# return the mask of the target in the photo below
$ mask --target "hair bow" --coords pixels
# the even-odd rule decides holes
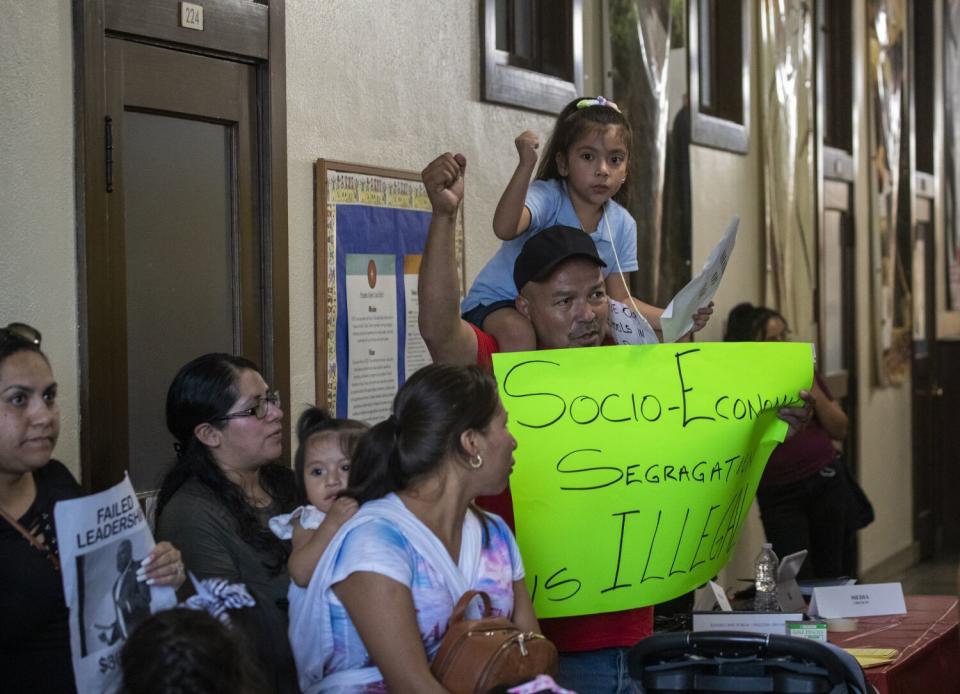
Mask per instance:
[[[227,626],[230,622],[228,610],[255,606],[256,602],[243,583],[230,583],[224,579],[218,578],[198,580],[191,572],[190,578],[196,590],[195,594],[179,605],[188,609],[204,610]]]
[[[620,113],[620,109],[615,102],[609,100],[602,96],[598,96],[595,98],[585,98],[577,102],[576,106],[578,110],[595,106],[605,106],[611,108],[619,113]]]

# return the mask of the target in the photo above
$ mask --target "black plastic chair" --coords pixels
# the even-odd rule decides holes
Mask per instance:
[[[632,679],[648,694],[687,692],[709,693],[728,692],[759,692],[783,694],[837,694],[873,692],[873,688],[866,684],[862,670],[854,659],[821,643],[802,638],[728,631],[687,632],[657,633],[634,646],[628,655],[628,666]]]

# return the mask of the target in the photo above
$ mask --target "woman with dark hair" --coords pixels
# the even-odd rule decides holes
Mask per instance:
[[[5,692],[75,692],[68,625],[68,612],[63,591],[53,510],[56,502],[81,496],[83,491],[63,464],[51,458],[59,433],[59,411],[57,389],[49,361],[40,348],[41,336],[38,330],[19,322],[0,329],[0,558],[0,671]],[[159,543],[144,563],[145,572],[133,580],[179,587],[185,578],[179,552],[168,543]]]
[[[291,615],[290,634],[303,690],[443,692],[428,666],[437,651],[457,600],[466,590],[481,589],[489,595],[496,615],[511,617],[520,630],[540,632],[523,579],[523,569],[515,539],[503,520],[472,505],[474,497],[499,493],[507,486],[516,442],[506,428],[507,415],[500,402],[494,380],[479,368],[434,364],[417,371],[396,394],[391,417],[371,428],[361,439],[351,463],[349,495],[362,504],[356,515],[344,524],[321,559],[300,608]]]
[[[781,314],[773,309],[761,306],[756,306],[744,301],[736,306],[729,312],[724,340],[745,342],[750,341],[785,341],[789,336],[789,331],[785,320]]]
[[[285,613],[288,578],[285,566],[289,546],[274,536],[267,526],[270,517],[293,509],[295,492],[292,470],[278,462],[282,449],[282,413],[278,392],[270,390],[254,364],[243,358],[226,354],[206,354],[181,367],[168,390],[166,409],[167,426],[175,439],[176,461],[164,477],[157,499],[156,522],[157,536],[176,542],[192,572],[200,578],[216,577],[243,583]]]
[[[766,536],[780,558],[806,548],[809,552],[800,573],[801,578],[833,578],[844,574],[844,556],[854,528],[844,514],[850,508],[851,490],[833,441],[842,441],[847,435],[847,417],[832,396],[823,378],[815,371],[811,395],[812,417],[807,427],[774,449],[765,469],[756,495]],[[788,339],[789,331],[784,316],[772,309],[741,302],[729,313],[725,341],[783,341]]]

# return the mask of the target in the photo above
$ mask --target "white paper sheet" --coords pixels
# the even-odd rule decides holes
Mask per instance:
[[[398,387],[398,324],[395,255],[347,254],[346,259],[346,299],[348,318],[348,350],[347,417],[374,424],[389,416],[392,401]]]
[[[699,308],[706,307],[713,298],[719,286],[729,260],[734,249],[739,222],[739,217],[734,217],[726,229],[722,238],[712,250],[699,274],[677,293],[663,312],[661,319],[662,337],[664,343],[674,342],[693,328],[692,317]]]
[[[54,509],[65,599],[70,612],[69,623],[74,672],[78,692],[115,692],[121,684],[119,656],[124,643],[137,624],[152,613],[176,606],[176,595],[172,587],[150,587],[136,580],[136,572],[155,543],[129,479],[125,478],[120,484],[100,493],[76,499],[58,502]]]

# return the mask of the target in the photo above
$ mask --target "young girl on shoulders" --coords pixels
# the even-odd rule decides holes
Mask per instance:
[[[307,585],[322,554],[341,525],[354,515],[358,507],[356,500],[337,496],[347,485],[350,467],[350,460],[357,443],[368,426],[355,420],[333,418],[322,408],[310,407],[302,414],[297,425],[298,449],[295,455],[295,471],[298,494],[302,505],[289,514],[277,516],[270,520],[270,529],[281,539],[292,540],[293,547],[288,562],[288,572],[294,584],[303,588]]]
[[[520,161],[500,199],[493,220],[494,233],[505,242],[479,274],[462,305],[463,318],[496,337],[502,351],[533,350],[536,346],[532,325],[515,308],[517,289],[513,282],[513,265],[522,247],[530,236],[555,225],[562,225],[581,229],[591,236],[603,261],[606,293],[612,299],[634,305],[655,329],[659,329],[662,310],[630,297],[628,275],[638,269],[636,221],[614,198],[626,180],[632,139],[631,126],[614,103],[601,97],[573,100],[559,115],[534,181],[530,181],[538,160],[539,140],[533,132],[525,131],[515,139]]]

